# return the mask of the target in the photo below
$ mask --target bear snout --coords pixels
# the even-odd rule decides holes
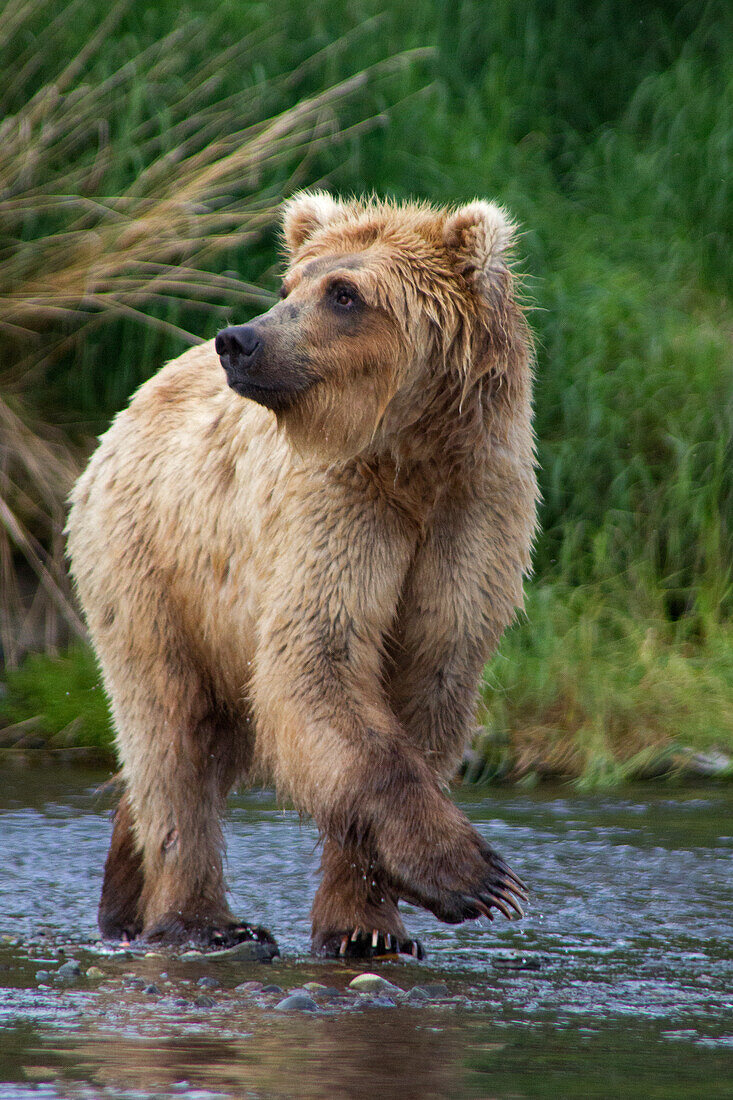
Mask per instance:
[[[230,326],[220,331],[215,338],[215,349],[225,372],[228,385],[242,396],[258,399],[259,392],[264,389],[276,388],[271,380],[260,378],[262,362],[263,340],[252,323],[238,326]]]
[[[231,366],[242,365],[248,367],[253,365],[258,357],[258,353],[262,345],[262,341],[255,327],[251,324],[236,326],[230,326],[220,331],[215,338],[215,349],[225,369]]]
[[[297,361],[293,355],[284,357],[277,339],[265,339],[260,327],[251,323],[239,326],[231,326],[220,331],[214,341],[215,349],[225,372],[228,386],[239,395],[253,400],[274,412],[285,412],[300,394],[312,385],[315,379],[304,363]]]

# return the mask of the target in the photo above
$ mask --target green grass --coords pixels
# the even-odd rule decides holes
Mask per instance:
[[[469,769],[472,780],[573,777],[582,786],[595,787],[689,770],[694,756],[701,753],[712,759],[711,772],[733,778],[733,629],[729,623],[711,630],[703,640],[690,641],[685,623],[669,623],[664,592],[654,593],[651,586],[632,595],[633,587],[620,578],[605,584],[569,587],[560,582],[529,587],[526,614],[507,634],[500,651],[485,671],[481,714],[483,729],[477,742],[480,758]]]
[[[77,645],[64,654],[53,656],[42,653],[31,654],[20,668],[5,671],[4,694],[0,698],[0,735],[5,726],[4,744],[8,746],[25,745],[29,737],[42,740],[49,748],[92,747],[112,751],[112,725],[108,706],[94,658],[88,647]]]
[[[480,194],[504,202],[524,226],[520,260],[538,344],[536,415],[543,505],[527,619],[511,631],[487,673],[484,777],[508,771],[529,776],[559,763],[581,782],[601,784],[647,773],[682,749],[733,751],[733,724],[730,713],[733,591],[733,381],[731,286],[733,282],[733,59],[733,10],[722,2],[639,2],[630,14],[622,0],[599,2],[396,0],[264,4],[208,0],[185,9],[186,32],[164,76],[151,85],[142,67],[116,105],[112,126],[118,154],[103,178],[107,192],[128,188],[147,161],[140,126],[166,146],[173,110],[191,72],[216,51],[251,34],[243,63],[223,71],[217,97],[249,92],[254,110],[272,114],[384,57],[415,47],[433,46],[432,58],[411,61],[343,107],[343,125],[383,112],[383,125],[316,148],[300,165],[282,165],[256,184],[275,192],[296,174],[299,185],[325,182],[336,191],[367,191],[459,202]],[[48,368],[33,395],[39,410],[100,428],[139,383],[184,345],[173,336],[129,320],[111,319],[89,331],[83,345]],[[177,25],[178,3],[132,1],[90,65],[87,80],[98,82]],[[10,111],[76,52],[100,19],[94,2],[61,22],[37,68],[13,84]],[[277,284],[276,236],[271,229],[253,244],[223,253],[212,266],[272,290]],[[246,302],[193,312],[182,304],[156,308],[159,318],[209,337],[226,320],[244,320],[258,309]]]

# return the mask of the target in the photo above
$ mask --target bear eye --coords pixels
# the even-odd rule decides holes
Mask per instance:
[[[280,299],[284,299],[287,297],[289,292],[285,284],[282,284],[279,291],[279,295]]]
[[[355,291],[347,285],[341,284],[333,288],[333,300],[336,305],[343,309],[351,308],[357,302],[357,296]]]

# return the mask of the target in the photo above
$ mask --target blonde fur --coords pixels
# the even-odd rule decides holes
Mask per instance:
[[[537,494],[531,421],[531,347],[507,258],[514,228],[498,207],[479,201],[455,211],[369,199],[340,202],[323,193],[302,193],[285,205],[284,233],[289,253],[285,300],[266,315],[267,332],[306,348],[315,384],[284,412],[274,413],[230,390],[211,342],[188,351],[144,385],[114,422],[74,490],[68,528],[73,573],[112,704],[127,800],[108,862],[107,881],[139,872],[120,913],[100,912],[105,930],[133,927],[149,936],[178,938],[230,922],[222,871],[220,817],[233,784],[265,777],[315,821],[326,840],[323,883],[314,907],[314,943],[321,949],[343,931],[377,922],[384,931],[403,936],[396,900],[405,897],[450,921],[477,916],[494,880],[511,892],[489,848],[443,792],[473,726],[477,678],[522,599],[522,576],[529,570]],[[364,304],[357,327],[344,335],[322,305],[323,293],[340,275],[353,281]]]

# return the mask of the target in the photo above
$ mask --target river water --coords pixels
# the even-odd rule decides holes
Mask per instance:
[[[524,922],[444,926],[428,914],[405,907],[406,925],[422,939],[428,958],[422,963],[382,962],[367,966],[313,960],[308,954],[308,908],[315,889],[318,855],[314,829],[291,812],[278,809],[270,792],[250,792],[231,799],[227,828],[228,876],[236,915],[266,925],[277,937],[283,957],[272,962],[221,962],[111,947],[97,941],[95,912],[110,829],[111,793],[103,787],[104,776],[77,771],[5,771],[0,780],[0,1100],[174,1097],[189,1100],[241,1097],[313,1100],[344,1098],[645,1097],[733,1097],[733,787],[643,788],[618,796],[580,796],[567,789],[456,793],[460,805],[531,888],[532,900]],[[341,990],[365,968],[378,973],[405,991],[427,986],[428,998],[352,995],[319,1000],[316,1012],[282,1012],[275,1007],[289,990],[314,982]],[[81,976],[60,982],[55,973],[69,959],[81,963]],[[282,993],[234,988],[248,982],[278,986]]]

